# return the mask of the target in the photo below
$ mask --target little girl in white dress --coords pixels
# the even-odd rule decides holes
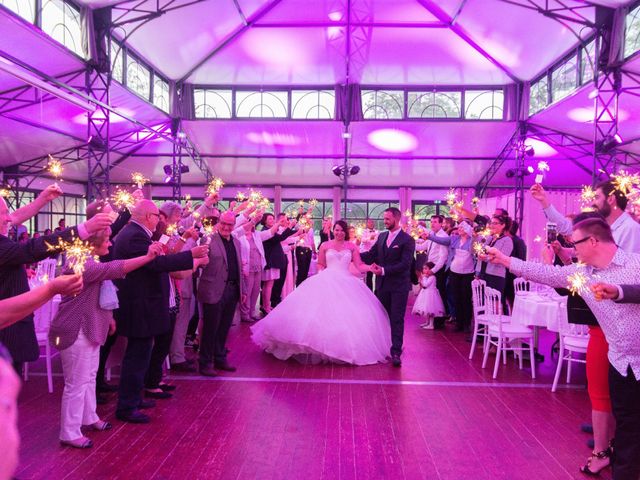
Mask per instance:
[[[420,291],[414,304],[412,311],[413,314],[421,317],[425,317],[425,322],[420,325],[421,328],[428,329],[434,329],[434,317],[444,315],[445,310],[439,293],[436,287],[436,278],[431,269],[435,265],[431,262],[427,262],[423,267],[422,273],[420,279]]]

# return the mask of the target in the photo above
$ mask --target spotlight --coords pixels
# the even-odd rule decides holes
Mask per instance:
[[[166,176],[171,176],[173,175],[173,166],[170,164],[168,164],[163,166],[163,170]],[[190,170],[188,165],[181,165],[180,169],[180,173],[182,174],[189,173]]]
[[[360,169],[360,167],[356,165],[355,165],[350,168],[349,173],[351,176],[356,175],[359,173]]]
[[[533,147],[529,145],[526,145],[524,151],[527,156],[531,157],[535,155],[535,151]]]
[[[343,176],[347,176],[347,177],[359,174],[361,168],[357,165],[334,165],[331,170],[334,175],[339,177]]]
[[[165,185],[166,184],[169,184],[173,182],[173,176],[171,175],[167,175],[164,180]]]
[[[530,166],[529,166],[525,168],[516,168],[508,169],[505,173],[506,178],[511,178],[516,177],[521,178],[530,175],[534,172],[534,168]]]
[[[342,166],[336,165],[332,167],[332,173],[336,176],[341,176],[342,172]]]
[[[612,136],[606,136],[603,140],[598,143],[597,148],[598,153],[608,153],[616,147],[621,143],[622,143],[622,139],[619,134],[616,134]]]

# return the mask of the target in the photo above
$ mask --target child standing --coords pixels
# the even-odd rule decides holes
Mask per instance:
[[[434,329],[434,317],[440,316],[444,315],[444,307],[439,293],[436,287],[436,278],[431,270],[434,266],[434,262],[427,262],[423,267],[420,277],[420,284],[421,288],[412,310],[413,314],[423,317],[427,320],[419,326],[423,329]]]

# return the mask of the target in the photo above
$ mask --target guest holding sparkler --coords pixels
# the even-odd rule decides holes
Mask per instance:
[[[161,245],[153,244],[149,246],[146,254],[135,258],[102,263],[95,261],[94,257],[109,255],[111,229],[107,228],[89,237],[83,251],[73,252],[86,258],[72,258],[71,253],[67,253],[68,261],[74,260],[77,264],[75,272],[83,277],[84,288],[78,296],[63,296],[58,312],[52,322],[49,333],[49,341],[60,353],[65,383],[62,399],[60,441],[64,445],[79,448],[91,448],[92,441],[81,434],[81,426],[87,426],[94,430],[101,431],[111,429],[109,422],[101,421],[96,412],[96,375],[99,364],[99,347],[106,341],[108,333],[115,333],[115,324],[111,311],[118,306],[114,290],[110,305],[103,291],[104,282],[118,278],[123,278],[126,274],[147,264],[163,251]]]
[[[19,244],[9,239],[7,235],[10,223],[19,224],[36,215],[46,204],[62,195],[62,190],[56,185],[51,185],[42,191],[33,202],[15,211],[10,213],[4,198],[0,197],[0,300],[16,296],[28,291],[29,287],[24,265],[37,262],[46,258],[55,256],[60,252],[49,247],[58,243],[59,239],[69,241],[76,237],[87,238],[92,234],[109,226],[112,221],[108,214],[101,214],[76,227],[68,228],[50,235],[44,235],[36,239],[30,239],[25,243]],[[16,323],[0,331],[0,342],[6,346],[12,356],[16,371],[20,371],[24,362],[33,361],[39,357],[39,349],[36,337],[32,313]]]
[[[640,317],[640,305],[614,302],[599,294],[596,286],[589,288],[594,282],[592,278],[597,278],[597,283],[615,284],[640,284],[640,255],[626,252],[616,245],[611,228],[605,220],[597,218],[589,218],[574,224],[572,237],[578,259],[583,265],[575,264],[562,267],[525,262],[505,255],[495,248],[489,248],[486,257],[490,262],[508,268],[516,275],[557,288],[566,286],[570,283],[571,290],[580,294],[596,317],[605,335],[609,345],[608,357],[609,363],[609,388],[613,413],[616,421],[615,434],[615,455],[613,459],[613,480],[636,479],[640,476],[640,404],[637,400],[640,371],[640,331],[638,321]],[[593,455],[582,470],[586,474],[596,474],[608,465],[612,458],[610,446],[596,445]]]

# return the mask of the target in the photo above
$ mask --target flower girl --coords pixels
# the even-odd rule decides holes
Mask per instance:
[[[423,317],[427,320],[419,326],[422,328],[429,329],[434,329],[434,317],[444,315],[444,307],[439,293],[436,287],[436,278],[431,269],[435,264],[431,262],[427,262],[423,267],[420,278],[420,291],[414,304],[412,311],[413,314]]]

